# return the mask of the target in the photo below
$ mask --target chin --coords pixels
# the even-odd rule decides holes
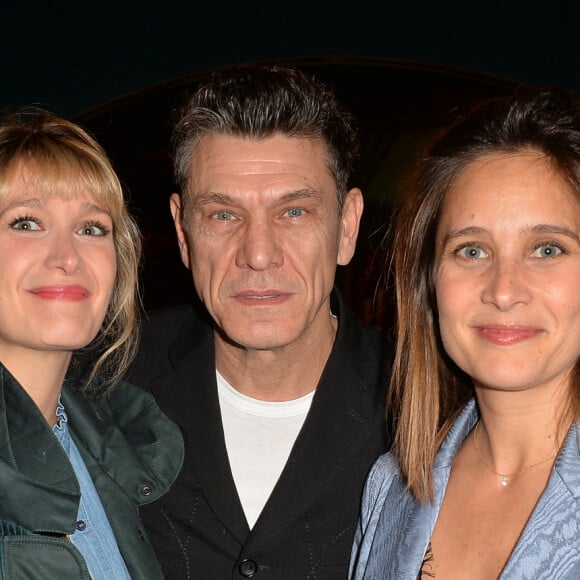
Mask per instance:
[[[62,334],[50,336],[46,336],[41,339],[47,350],[59,350],[74,351],[85,347],[93,341],[97,333],[90,333],[79,333],[75,335],[71,333],[63,336]]]
[[[269,351],[281,349],[289,344],[289,342],[280,340],[268,339],[260,339],[262,340],[254,339],[243,339],[239,341],[236,341],[240,346],[246,350],[265,351]]]
[[[495,374],[492,376],[485,376],[481,375],[473,379],[483,388],[500,391],[505,391],[514,392],[526,390],[532,387],[537,380],[538,377],[529,377],[523,376],[521,374]]]
[[[228,335],[231,342],[238,345],[247,350],[274,350],[282,348],[295,341],[297,337],[293,336],[289,336],[274,332],[270,333],[261,332],[259,333],[233,333]]]

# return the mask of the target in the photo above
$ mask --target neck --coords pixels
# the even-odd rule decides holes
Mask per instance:
[[[331,316],[325,336],[310,337],[279,348],[266,350],[250,349],[227,342],[218,333],[214,333],[216,353],[216,367],[229,384],[241,393],[254,398],[267,401],[286,401],[295,399],[314,391],[317,387],[321,376],[333,347],[337,326],[337,320]]]
[[[568,389],[563,389],[549,394],[533,389],[526,391],[510,392],[492,391],[476,388],[477,396],[481,417],[477,432],[476,444],[483,462],[496,472],[502,474],[516,473],[538,463],[552,465],[548,459],[556,456],[562,444],[572,420],[567,411]]]
[[[2,363],[21,385],[35,403],[50,426],[56,425],[56,408],[66,373],[72,356],[70,352],[62,351],[29,351],[23,352],[19,349],[2,349],[0,356]]]

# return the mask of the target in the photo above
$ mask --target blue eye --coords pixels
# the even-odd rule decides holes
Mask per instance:
[[[217,220],[222,221],[229,221],[233,219],[233,215],[231,212],[225,211],[222,211],[215,213],[214,216]]]
[[[546,243],[540,245],[535,248],[532,254],[533,257],[544,258],[553,258],[558,255],[565,252],[563,248],[557,244],[552,242]]]
[[[23,231],[35,231],[41,229],[39,224],[35,218],[27,217],[22,217],[14,220],[9,224],[12,229]]]
[[[459,256],[466,259],[471,260],[483,259],[488,257],[488,255],[483,249],[478,246],[472,244],[470,245],[465,245],[458,249],[455,253]]]
[[[294,219],[294,218],[298,218],[304,214],[304,210],[300,208],[290,208],[285,212],[287,216]]]

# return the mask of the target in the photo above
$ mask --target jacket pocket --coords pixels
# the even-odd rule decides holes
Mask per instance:
[[[61,580],[90,580],[89,571],[81,555],[71,542],[64,539],[32,534],[24,536],[8,536],[3,538],[3,547],[2,570],[4,574],[3,580],[9,580],[15,578],[22,580],[37,580],[41,578],[57,578]]]

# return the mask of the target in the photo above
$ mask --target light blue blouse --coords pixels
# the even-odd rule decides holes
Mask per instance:
[[[370,473],[365,486],[360,519],[357,528],[352,552],[349,577],[353,580],[416,580],[434,528],[445,492],[453,459],[478,419],[476,404],[474,399],[467,405],[449,432],[436,458],[434,473],[435,502],[418,503],[404,485],[395,457],[389,452],[377,460]],[[569,431],[546,488],[530,517],[500,577],[501,580],[580,580],[580,421],[576,421]]]

